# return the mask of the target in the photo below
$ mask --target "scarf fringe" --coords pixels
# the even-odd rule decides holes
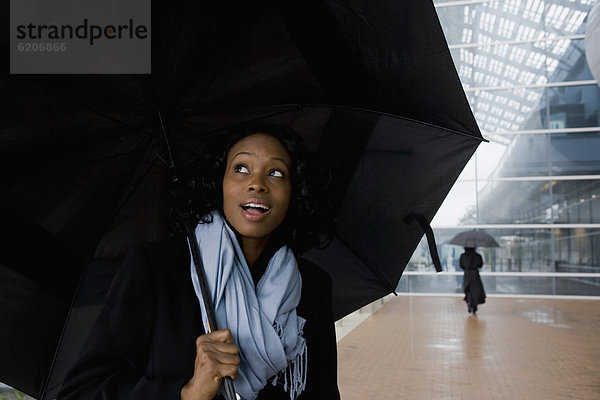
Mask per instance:
[[[290,399],[294,400],[305,390],[307,377],[308,353],[306,344],[304,344],[303,348],[296,356],[293,360],[289,362],[286,368],[282,371],[284,379],[284,390],[290,394]],[[273,327],[280,336],[282,333],[282,329],[279,324],[275,323]],[[280,374],[277,374],[273,379],[272,385],[276,386]]]
[[[291,400],[296,400],[299,395],[305,390],[307,377],[307,359],[308,357],[307,346],[304,346],[303,350],[295,357],[282,372],[284,379],[284,390],[289,393]],[[277,384],[280,374],[279,374],[274,377],[272,383],[274,387]]]

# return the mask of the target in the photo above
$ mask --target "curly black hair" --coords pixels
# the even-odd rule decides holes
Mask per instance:
[[[330,180],[330,173],[305,146],[300,135],[287,126],[270,123],[254,123],[236,127],[210,144],[197,165],[191,172],[181,177],[178,184],[180,189],[175,191],[175,205],[171,213],[177,230],[182,231],[185,223],[194,226],[198,223],[212,223],[210,211],[217,210],[223,213],[223,194],[222,185],[229,151],[239,141],[253,134],[262,133],[274,137],[285,147],[292,159],[291,173],[292,195],[286,218],[271,236],[278,241],[291,247],[298,255],[311,248],[322,248],[331,241],[334,226],[333,213],[328,188]]]

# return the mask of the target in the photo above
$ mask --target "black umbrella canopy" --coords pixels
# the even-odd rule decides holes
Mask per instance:
[[[454,236],[448,243],[454,245],[473,248],[482,247],[501,247],[494,238],[486,232],[478,230],[473,230],[469,231],[462,232]]]
[[[0,263],[3,324],[0,328],[0,379],[36,397],[51,398],[93,319],[120,258],[133,243],[166,238],[170,163],[160,122],[170,138],[171,150],[180,168],[186,166],[201,152],[206,140],[243,121],[264,120],[288,124],[304,135],[307,143],[332,167],[337,205],[337,236],[326,250],[311,250],[305,255],[327,270],[334,278],[334,312],[338,318],[394,290],[406,264],[424,231],[416,222],[408,224],[402,220],[412,212],[430,221],[482,138],[466,101],[431,2],[417,1],[316,1],[288,2],[284,11],[268,2],[203,4],[196,2],[152,3],[152,75],[2,76],[2,129],[0,133],[2,244]],[[60,352],[56,351],[69,308],[71,312],[62,337]],[[78,282],[80,291],[70,307]]]

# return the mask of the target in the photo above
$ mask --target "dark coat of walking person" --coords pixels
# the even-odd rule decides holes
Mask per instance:
[[[468,246],[460,257],[460,267],[464,270],[463,283],[463,288],[465,295],[464,299],[468,307],[468,312],[475,314],[477,311],[478,305],[485,303],[485,298],[486,296],[479,272],[479,270],[483,265],[483,260],[480,254],[476,253],[474,248]]]

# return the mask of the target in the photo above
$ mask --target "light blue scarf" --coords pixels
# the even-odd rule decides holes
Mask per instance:
[[[217,322],[220,328],[229,328],[239,350],[241,361],[233,387],[243,400],[254,400],[269,378],[273,378],[272,384],[276,384],[278,373],[283,372],[285,389],[293,400],[304,390],[306,382],[307,350],[302,331],[305,320],[297,316],[296,308],[300,301],[302,281],[294,255],[286,245],[280,248],[270,260],[264,274],[255,288],[251,274],[235,234],[218,212],[212,212],[213,223],[197,225],[195,232],[204,266],[207,284],[210,289]],[[191,276],[203,317],[206,313],[193,259],[191,265]],[[203,324],[208,332],[207,320]]]

